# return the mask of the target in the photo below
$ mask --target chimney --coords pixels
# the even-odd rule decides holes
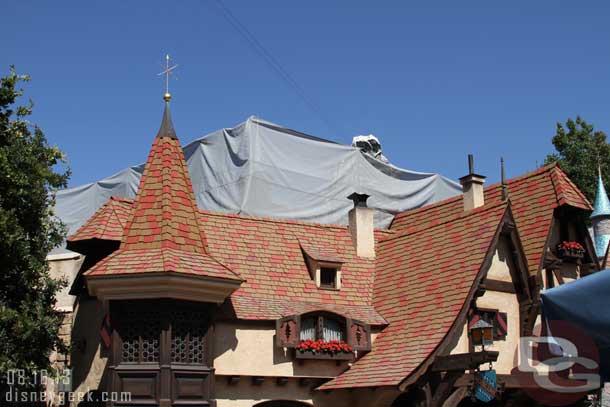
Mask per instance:
[[[484,191],[483,187],[486,177],[479,175],[474,172],[474,163],[473,154],[468,154],[469,174],[459,179],[463,189],[463,193],[464,211],[468,211],[484,205]]]
[[[349,219],[349,229],[353,244],[356,250],[357,256],[367,258],[375,258],[374,222],[374,210],[367,207],[366,201],[370,196],[366,194],[353,193],[347,198],[354,202],[354,207],[350,210],[348,215]]]

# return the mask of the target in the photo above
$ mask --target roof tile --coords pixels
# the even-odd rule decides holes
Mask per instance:
[[[389,324],[376,339],[372,351],[356,362],[349,370],[319,388],[323,390],[346,388],[397,385],[417,369],[439,345],[455,322],[460,311],[464,306],[472,285],[481,268],[506,209],[506,204],[492,204],[458,215],[452,219],[440,221],[435,227],[424,227],[413,233],[403,233],[380,242],[374,297],[374,307],[382,314]],[[429,240],[435,242],[434,247],[428,245]],[[468,256],[457,256],[463,252],[467,252]],[[455,244],[455,237],[461,242]]]

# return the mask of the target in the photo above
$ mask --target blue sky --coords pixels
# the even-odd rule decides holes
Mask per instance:
[[[350,143],[353,135],[373,133],[381,139],[384,151],[394,164],[413,170],[438,172],[455,179],[466,173],[466,154],[475,153],[477,171],[497,182],[500,156],[505,157],[509,177],[534,169],[552,149],[551,140],[557,122],[579,114],[600,129],[610,133],[608,106],[610,86],[610,2],[537,1],[533,2],[448,1],[442,2],[380,1],[223,1],[225,5],[302,88],[313,109],[267,63],[227,20],[216,0],[172,2],[80,1],[15,1],[2,3],[2,75],[10,64],[33,77],[26,94],[36,102],[33,120],[40,125],[50,141],[66,151],[73,173],[70,186],[97,180],[128,166],[144,161],[161,120],[163,84],[158,76],[166,52],[179,64],[178,79],[172,83],[172,112],[175,126],[183,144],[219,128],[234,126],[252,115],[337,142]]]

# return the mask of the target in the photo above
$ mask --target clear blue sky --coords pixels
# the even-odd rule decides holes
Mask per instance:
[[[51,143],[57,144],[67,153],[73,173],[70,186],[99,179],[145,159],[161,119],[163,83],[156,75],[161,69],[164,55],[168,51],[179,65],[178,80],[172,83],[174,125],[183,144],[219,128],[234,126],[252,115],[315,135],[348,144],[354,135],[373,133],[381,139],[386,155],[397,165],[413,170],[438,172],[455,179],[466,172],[466,153],[475,153],[477,170],[496,182],[499,177],[499,157],[504,155],[509,177],[535,168],[553,148],[550,142],[556,123],[579,114],[605,132],[610,132],[609,100],[610,87],[610,2],[529,1],[517,2],[464,1],[428,2],[388,1],[249,1],[223,0],[225,5],[296,81],[319,111],[312,110],[227,20],[216,0],[131,2],[125,1],[21,1],[3,2],[0,28],[3,75],[13,63],[19,71],[33,76],[26,93],[36,102],[33,120],[41,126]]]

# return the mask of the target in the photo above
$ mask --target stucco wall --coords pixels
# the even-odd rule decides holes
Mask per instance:
[[[85,393],[89,391],[98,389],[102,383],[105,368],[107,361],[107,351],[103,349],[100,340],[100,331],[101,323],[105,313],[101,303],[97,299],[81,298],[77,304],[74,314],[72,336],[73,346],[71,352],[73,391]]]
[[[337,361],[315,360],[295,360],[292,349],[285,350],[275,345],[275,323],[250,323],[236,321],[232,322],[220,322],[216,323],[214,352],[216,373],[234,375],[293,376],[334,377],[346,369],[348,364],[345,360],[337,365]]]
[[[228,384],[225,377],[219,376],[216,380],[217,407],[251,407],[263,402],[271,400],[284,400],[299,401],[317,407],[356,407],[389,406],[399,393],[394,389],[387,388],[346,390],[327,392],[316,391],[314,382],[310,385],[301,385],[298,380],[290,380],[284,385],[280,386],[272,379],[265,380],[262,384],[254,385],[249,378],[244,377],[236,384]]]
[[[519,329],[519,304],[515,294],[487,291],[484,296],[477,299],[477,308],[497,309],[501,312],[506,312],[508,319],[508,333],[505,340],[496,341],[490,346],[486,346],[486,350],[490,350],[499,351],[498,361],[494,363],[494,368],[498,374],[510,374],[513,368],[518,365],[517,353],[520,336]],[[485,370],[486,366],[481,368]]]
[[[70,287],[76,276],[85,257],[77,253],[71,252],[69,253],[56,254],[47,256],[47,260],[49,267],[49,273],[52,278],[58,280],[65,280],[67,284],[57,295],[57,301],[55,305],[56,309],[63,312],[72,312],[74,305],[75,297],[69,294]]]
[[[485,348],[489,350],[499,351],[498,361],[493,364],[498,374],[510,374],[512,369],[517,365],[517,353],[519,340],[520,336],[519,305],[518,299],[516,294],[506,293],[494,291],[488,289],[483,296],[477,298],[476,303],[477,308],[484,309],[496,310],[507,313],[508,321],[508,333],[505,340],[499,341],[495,341],[493,345]],[[487,274],[487,278],[497,280],[511,282],[512,278],[510,272],[510,268],[515,266],[509,261],[508,252],[508,245],[501,239],[499,244]],[[451,354],[468,353],[469,349],[469,341],[467,328],[467,324],[464,324],[462,334],[456,346],[452,349]],[[488,366],[481,366],[481,370],[486,370]]]

